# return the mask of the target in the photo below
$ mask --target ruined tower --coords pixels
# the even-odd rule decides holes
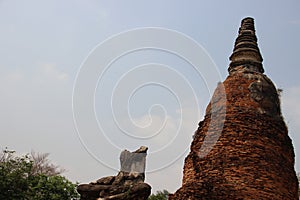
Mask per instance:
[[[230,60],[231,62],[228,69],[229,75],[223,83],[218,85],[206,110],[204,121],[200,122],[191,145],[190,152],[185,160],[182,187],[168,198],[172,200],[192,200],[205,199],[209,200],[220,199],[264,199],[281,200],[298,199],[298,183],[294,168],[294,153],[291,140],[281,114],[279,97],[276,88],[270,79],[264,73],[263,60],[258,47],[253,18],[246,18],[242,21]]]

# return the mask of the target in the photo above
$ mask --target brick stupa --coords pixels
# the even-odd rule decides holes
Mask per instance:
[[[257,38],[255,34],[254,21],[251,17],[242,20],[232,55],[230,57],[229,75],[223,83],[218,85],[210,103],[207,108],[204,120],[200,122],[191,145],[190,152],[185,160],[182,187],[168,198],[172,200],[197,200],[201,199],[212,200],[258,199],[287,200],[298,200],[298,183],[294,167],[294,153],[291,140],[288,135],[288,131],[281,114],[280,103],[277,90],[272,82],[264,73],[260,51],[257,44]]]

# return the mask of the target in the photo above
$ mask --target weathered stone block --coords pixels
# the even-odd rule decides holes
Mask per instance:
[[[120,158],[121,169],[117,176],[110,176],[102,178],[96,181],[89,184],[82,184],[77,187],[77,191],[81,194],[81,200],[133,200],[131,199],[140,200],[146,200],[151,193],[151,188],[148,184],[144,183],[146,158],[148,148],[143,146],[137,150],[132,152],[125,150],[121,153]]]

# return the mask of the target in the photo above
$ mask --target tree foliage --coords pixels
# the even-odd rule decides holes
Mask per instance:
[[[0,155],[0,199],[11,200],[41,200],[45,199],[50,200],[69,200],[78,198],[78,194],[76,191],[76,185],[71,182],[64,177],[59,174],[60,171],[58,167],[51,164],[47,158],[49,154],[35,154],[36,157],[28,155],[22,156],[16,156],[14,151],[10,151],[6,149]]]
[[[164,191],[157,191],[156,194],[151,194],[148,198],[148,200],[167,200],[169,195],[169,192],[166,190],[162,190]]]
[[[49,176],[59,175],[60,174],[64,172],[65,170],[51,163],[49,159],[48,160],[49,153],[37,153],[33,151],[32,151],[30,156],[31,156],[33,162],[32,169],[32,173],[35,174],[43,174]]]

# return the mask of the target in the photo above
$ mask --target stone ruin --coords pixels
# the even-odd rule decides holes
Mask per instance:
[[[110,176],[102,178],[94,182],[87,184],[82,184],[77,187],[77,191],[81,196],[81,200],[146,200],[151,193],[151,187],[146,183],[144,183],[145,175],[145,169],[146,157],[148,148],[143,146],[137,150],[132,152],[125,150],[120,154],[120,160],[121,168],[119,173],[115,176]]]
[[[294,153],[292,143],[281,113],[280,102],[276,88],[270,79],[265,75],[262,63],[263,59],[258,48],[254,25],[254,19],[248,17],[242,20],[232,55],[230,57],[231,62],[228,69],[229,75],[223,83],[218,85],[206,110],[205,117],[196,131],[190,148],[190,152],[185,159],[182,186],[174,194],[169,196],[169,200],[220,200],[253,199],[294,200],[298,199],[298,183],[294,167]],[[215,134],[218,138],[215,142],[208,139],[214,139]]]
[[[258,48],[254,25],[254,19],[248,17],[242,20],[238,36],[235,42],[233,53],[230,57],[231,62],[228,69],[229,74],[225,81],[218,85],[206,110],[204,120],[200,122],[193,139],[189,153],[185,160],[182,185],[174,194],[169,194],[169,200],[220,200],[253,199],[294,200],[298,199],[298,182],[294,168],[294,153],[292,143],[281,113],[280,102],[276,88],[270,79],[265,75],[262,63],[263,59]],[[81,196],[81,200],[146,200],[150,194],[152,188],[144,182],[145,174],[145,160],[147,148],[142,146],[140,149],[132,153],[125,150],[121,154],[120,158],[121,164],[121,170],[118,175],[102,178],[92,183],[79,185],[77,189]]]

